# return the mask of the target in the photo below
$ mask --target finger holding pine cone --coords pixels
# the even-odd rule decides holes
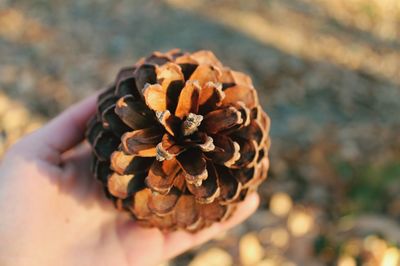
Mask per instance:
[[[87,133],[87,138],[93,148],[93,161],[92,170],[96,178],[101,181],[107,196],[114,201],[117,208],[131,213],[133,218],[145,226],[157,227],[165,231],[180,229],[195,232],[214,223],[228,219],[235,209],[236,204],[244,200],[247,194],[254,191],[266,177],[269,165],[268,154],[270,143],[269,133],[270,120],[259,104],[256,91],[249,76],[224,67],[211,51],[200,51],[193,53],[183,53],[176,49],[165,53],[155,52],[148,57],[140,60],[133,66],[122,69],[111,87],[99,96],[97,113],[89,123]]]

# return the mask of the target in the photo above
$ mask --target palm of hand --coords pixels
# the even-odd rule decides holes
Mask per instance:
[[[165,234],[156,229],[140,228],[126,213],[117,213],[111,203],[105,199],[99,185],[92,177],[89,171],[89,147],[85,144],[76,145],[81,142],[86,120],[95,110],[95,97],[91,98],[68,110],[38,131],[25,138],[12,148],[2,162],[0,169],[0,212],[2,216],[0,223],[0,265],[153,265],[170,258],[192,247],[208,240],[217,234],[230,228],[248,217],[257,208],[258,200],[257,195],[251,195],[240,205],[232,218],[224,223],[219,223],[196,234],[191,234],[180,231]]]

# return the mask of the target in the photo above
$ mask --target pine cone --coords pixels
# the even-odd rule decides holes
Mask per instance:
[[[145,226],[154,226],[167,231],[180,228],[189,231],[197,231],[218,221],[226,220],[233,212],[236,204],[244,199],[248,193],[254,191],[266,177],[269,164],[268,153],[270,140],[268,135],[270,120],[259,105],[257,94],[249,77],[243,73],[234,71],[226,67],[209,51],[200,51],[190,54],[174,50],[166,53],[155,52],[150,56],[141,60],[133,66],[122,69],[111,87],[99,96],[97,114],[88,124],[87,139],[92,145],[94,157],[92,170],[96,178],[102,182],[107,196],[113,200],[118,209],[129,211],[138,222]]]

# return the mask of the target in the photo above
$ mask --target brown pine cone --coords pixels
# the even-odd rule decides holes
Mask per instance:
[[[129,211],[140,224],[147,226],[154,226],[168,231],[180,228],[189,231],[196,231],[210,225],[215,222],[227,219],[233,212],[236,204],[244,199],[248,193],[255,190],[266,177],[269,164],[268,153],[270,140],[268,135],[270,120],[259,104],[256,91],[249,76],[232,70],[222,65],[211,51],[199,51],[191,54],[174,50],[166,53],[155,52],[150,56],[141,60],[133,66],[122,69],[111,87],[99,96],[97,114],[88,125],[87,138],[93,149],[93,173],[102,183],[108,197],[114,201],[117,208]]]

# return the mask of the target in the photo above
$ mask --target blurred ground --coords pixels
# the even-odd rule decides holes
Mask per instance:
[[[220,0],[112,1],[96,0],[65,1],[23,0],[14,1],[0,0],[0,157],[7,147],[23,135],[39,126],[66,107],[112,81],[119,68],[130,64],[154,50],[167,50],[176,46],[185,50],[212,49],[226,65],[251,74],[259,91],[261,101],[273,120],[270,179],[261,187],[262,204],[258,212],[244,224],[220,236],[214,241],[179,257],[165,265],[338,265],[342,266],[365,265],[400,266],[400,2],[396,0],[263,0],[234,1]]]

